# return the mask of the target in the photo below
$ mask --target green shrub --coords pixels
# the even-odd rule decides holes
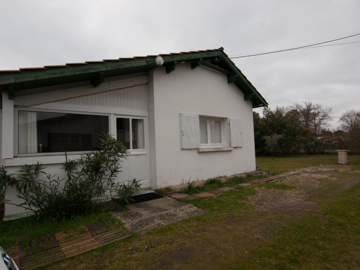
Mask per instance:
[[[62,167],[66,173],[66,177],[62,179],[52,176],[44,171],[45,167],[38,163],[35,165],[25,165],[14,175],[8,175],[3,167],[0,171],[0,175],[1,183],[5,182],[5,179],[11,179],[10,186],[15,186],[19,194],[17,196],[24,201],[19,206],[31,211],[39,218],[57,220],[70,219],[78,215],[84,215],[99,209],[99,205],[95,199],[103,197],[110,198],[117,196],[122,193],[124,189],[123,185],[116,182],[116,177],[120,170],[120,159],[125,157],[126,149],[120,142],[108,135],[104,135],[104,139],[101,139],[101,149],[84,154],[81,158],[74,160],[66,160]]]

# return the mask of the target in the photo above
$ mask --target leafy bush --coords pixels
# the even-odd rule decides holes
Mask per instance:
[[[21,168],[17,174],[9,176],[3,167],[0,171],[1,184],[10,178],[10,186],[15,186],[19,194],[18,197],[24,201],[20,206],[28,210],[33,211],[38,218],[49,218],[55,220],[70,219],[78,215],[84,215],[99,209],[99,205],[95,199],[104,197],[109,198],[120,195],[124,189],[122,184],[116,183],[116,177],[118,172],[120,172],[120,159],[125,157],[126,149],[120,142],[108,135],[104,135],[104,139],[101,139],[101,145],[100,150],[93,151],[85,154],[80,158],[76,160],[66,160],[62,167],[66,173],[66,177],[62,179],[48,174],[44,171],[45,167],[39,163],[35,165],[26,165]],[[44,176],[46,180],[41,180]],[[135,184],[135,189],[139,188]]]

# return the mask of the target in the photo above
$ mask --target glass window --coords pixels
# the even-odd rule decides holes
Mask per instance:
[[[107,134],[109,130],[108,116],[87,115],[62,113],[42,112],[18,111],[18,150],[19,154],[41,153],[58,152],[89,151],[99,149],[101,142],[100,137],[103,133]]]
[[[200,118],[200,144],[220,144],[222,143],[221,130],[221,125],[222,121],[220,120],[214,120],[210,118]]]
[[[207,120],[204,120],[200,119],[200,143],[202,144],[206,144],[208,143],[208,139],[207,124]]]
[[[209,120],[210,124],[211,143],[221,143],[221,121],[210,121]]]
[[[144,120],[142,119],[132,119],[132,149],[143,149],[145,148],[144,137]]]
[[[126,118],[117,118],[117,140],[121,142],[127,149],[130,149],[130,119]]]

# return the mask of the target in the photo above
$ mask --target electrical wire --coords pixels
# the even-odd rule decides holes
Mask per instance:
[[[333,42],[353,37],[358,36],[360,35],[360,33],[358,33],[356,34],[344,37],[331,40],[313,44],[296,47],[292,48],[279,50],[261,53],[251,54],[238,56],[228,57],[231,59],[241,58],[257,56],[265,55],[283,52],[301,49],[313,47],[315,46]]]

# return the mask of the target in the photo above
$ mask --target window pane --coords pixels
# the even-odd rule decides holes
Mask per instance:
[[[130,149],[130,119],[126,118],[117,118],[117,140],[121,142],[127,149]]]
[[[207,121],[205,120],[201,120],[200,118],[200,143],[203,144],[207,144],[208,142],[207,124]]]
[[[18,142],[19,154],[34,153],[62,152],[83,151],[89,151],[99,149],[101,143],[98,136],[103,133],[107,134],[109,130],[108,123],[108,116],[85,115],[60,113],[19,111],[18,118]]]
[[[221,121],[210,121],[210,137],[211,143],[221,143]]]
[[[143,149],[145,148],[144,137],[144,120],[140,119],[132,119],[132,149]]]

